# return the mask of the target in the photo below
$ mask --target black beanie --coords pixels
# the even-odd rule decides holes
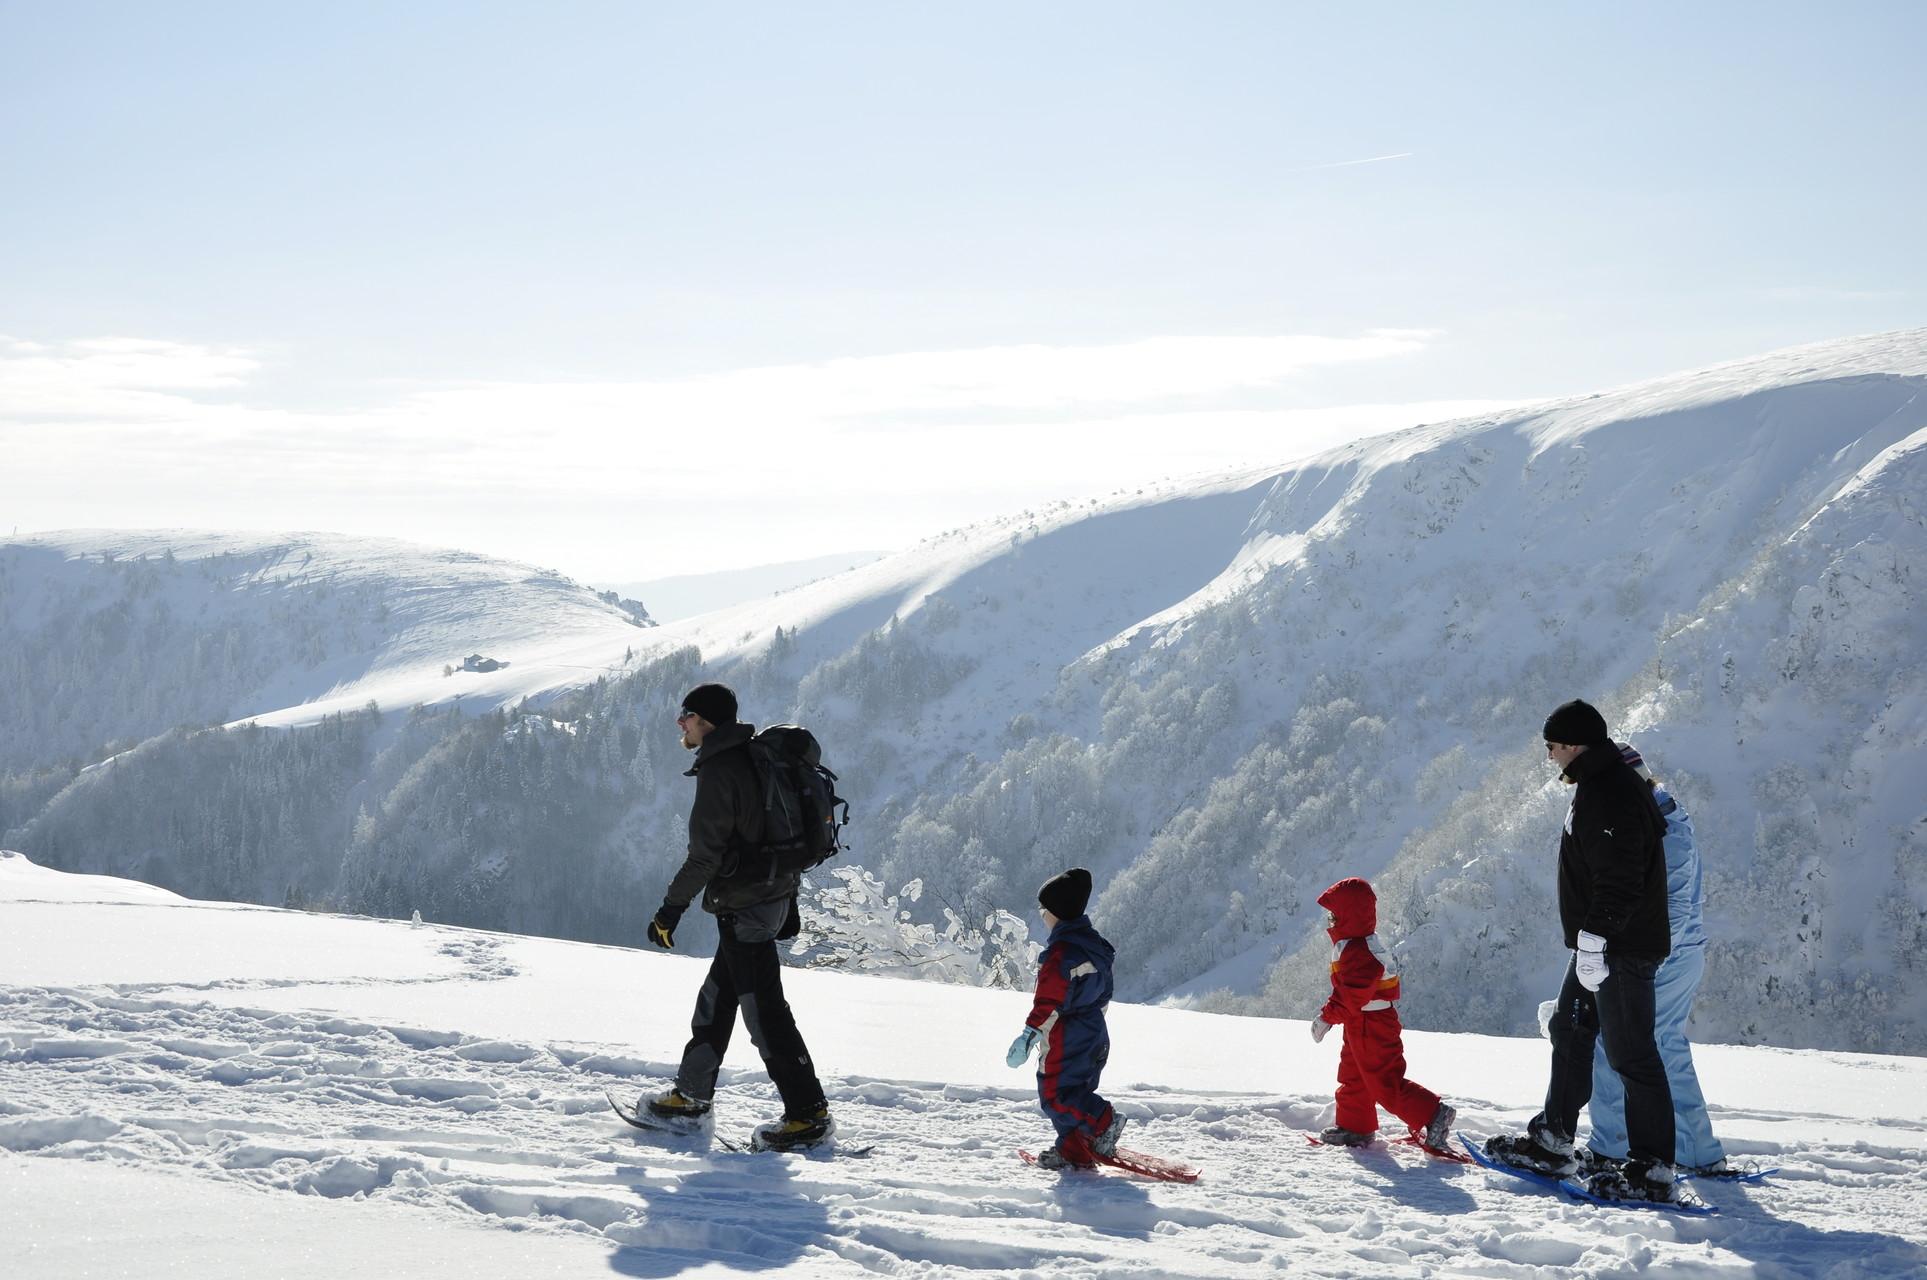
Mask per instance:
[[[705,683],[690,690],[682,701],[682,709],[686,712],[692,712],[713,725],[720,726],[733,724],[737,721],[738,705],[736,696],[730,688],[720,683]]]
[[[1549,742],[1578,746],[1612,745],[1607,725],[1602,715],[1590,703],[1575,699],[1559,706],[1545,719],[1543,738]]]
[[[1092,874],[1084,868],[1072,868],[1046,882],[1039,890],[1038,899],[1041,905],[1061,920],[1073,920],[1085,914],[1092,889]]]

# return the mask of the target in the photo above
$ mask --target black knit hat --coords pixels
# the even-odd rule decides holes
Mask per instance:
[[[1612,745],[1605,719],[1593,706],[1582,700],[1575,699],[1559,706],[1546,719],[1542,735],[1547,742],[1578,746]]]
[[[736,696],[730,688],[720,683],[705,683],[690,690],[682,701],[682,709],[686,712],[692,712],[713,725],[720,726],[729,725],[737,722],[738,704]]]
[[[1072,868],[1046,882],[1037,893],[1041,905],[1061,920],[1073,920],[1084,915],[1092,890],[1092,875],[1087,869]]]

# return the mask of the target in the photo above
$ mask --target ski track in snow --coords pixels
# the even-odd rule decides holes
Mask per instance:
[[[609,1113],[601,1093],[660,1088],[673,1066],[589,1046],[525,1043],[353,1019],[184,1000],[177,984],[122,984],[105,987],[0,987],[0,1151],[179,1169],[272,1191],[386,1199],[433,1213],[607,1240],[617,1273],[670,1275],[701,1262],[811,1275],[1125,1277],[1351,1276],[1754,1275],[1898,1276],[1923,1273],[1918,1203],[1927,1168],[1920,1127],[1896,1123],[1892,1144],[1803,1145],[1756,1139],[1729,1142],[1734,1156],[1785,1166],[1766,1186],[1705,1185],[1723,1215],[1708,1219],[1580,1206],[1384,1143],[1356,1152],[1310,1146],[1301,1135],[1323,1122],[1330,1097],[1202,1094],[1143,1086],[1107,1091],[1130,1118],[1126,1144],[1203,1164],[1197,1187],[1044,1172],[1019,1164],[1013,1150],[1048,1140],[1032,1089],[941,1086],[846,1075],[825,1080],[844,1142],[877,1144],[867,1158],[733,1154],[702,1138],[638,1134]],[[726,1071],[717,1104],[723,1134],[737,1138],[780,1108],[761,1073]],[[514,973],[491,938],[472,936],[446,944],[472,982]],[[1474,1134],[1516,1127],[1518,1114],[1461,1101],[1461,1122]],[[1812,1115],[1748,1114],[1748,1134]],[[223,982],[225,997],[279,982]]]

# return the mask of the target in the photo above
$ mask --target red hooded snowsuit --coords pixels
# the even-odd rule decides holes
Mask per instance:
[[[1390,956],[1376,938],[1376,899],[1367,881],[1350,877],[1331,886],[1317,900],[1336,920],[1328,932],[1334,944],[1331,966],[1332,994],[1318,1016],[1343,1030],[1336,1099],[1336,1125],[1356,1133],[1371,1134],[1378,1128],[1377,1107],[1382,1106],[1414,1129],[1421,1129],[1432,1120],[1441,1101],[1436,1094],[1407,1079],[1402,1043],[1402,1027],[1395,1008],[1400,983]]]

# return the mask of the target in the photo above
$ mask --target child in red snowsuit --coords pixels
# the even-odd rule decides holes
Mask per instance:
[[[1394,1005],[1401,991],[1393,959],[1376,937],[1376,896],[1364,879],[1347,878],[1328,888],[1316,901],[1327,910],[1334,955],[1331,963],[1332,995],[1310,1027],[1313,1040],[1320,1043],[1332,1025],[1344,1026],[1336,1096],[1336,1123],[1319,1135],[1324,1142],[1340,1145],[1364,1145],[1378,1128],[1377,1109],[1381,1105],[1409,1126],[1415,1138],[1428,1147],[1442,1150],[1456,1113],[1434,1093],[1407,1079],[1401,1025]]]

